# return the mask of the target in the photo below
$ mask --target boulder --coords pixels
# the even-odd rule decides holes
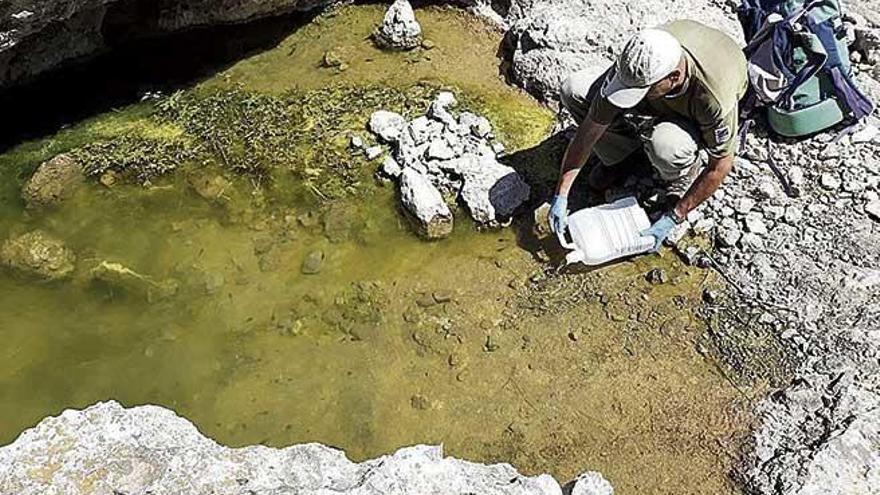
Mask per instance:
[[[371,115],[368,125],[370,131],[385,142],[392,143],[397,142],[401,133],[406,127],[407,123],[403,116],[395,112],[384,110],[378,110]]]
[[[438,239],[447,237],[451,234],[453,227],[453,215],[438,189],[434,186],[426,176],[408,167],[400,174],[400,188],[401,200],[407,212],[417,225],[420,235],[428,239]]]
[[[75,159],[67,154],[60,154],[41,164],[22,189],[22,196],[28,208],[37,208],[55,205],[70,197],[83,182],[84,178],[83,169]]]
[[[150,405],[125,408],[115,401],[97,403],[83,410],[66,410],[58,416],[46,418],[35,427],[24,432],[11,444],[0,448],[0,493],[21,495],[56,494],[74,495],[123,493],[130,494],[237,494],[314,495],[325,494],[354,495],[472,493],[484,495],[562,495],[561,486],[550,475],[524,476],[508,464],[485,465],[444,456],[441,446],[418,445],[401,449],[392,454],[359,463],[351,462],[342,451],[316,443],[302,444],[280,449],[260,445],[237,448],[226,447],[202,435],[192,423],[167,408]]]
[[[39,230],[35,230],[6,240],[0,248],[0,264],[25,274],[48,280],[58,280],[67,278],[73,273],[76,258],[73,252],[66,247],[62,241],[58,240]]]
[[[472,217],[478,224],[494,227],[502,225],[509,219],[517,208],[529,198],[530,188],[513,168],[500,163],[492,156],[482,154],[477,161],[477,166],[471,167],[463,171],[464,183],[460,194]]]
[[[394,50],[411,50],[422,44],[422,32],[421,27],[408,0],[396,0],[386,12],[382,24],[373,31],[373,39],[379,47]]]

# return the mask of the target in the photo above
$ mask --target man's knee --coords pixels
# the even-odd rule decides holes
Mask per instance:
[[[699,154],[698,145],[693,135],[684,128],[673,122],[661,122],[654,127],[650,140],[646,144],[646,151],[652,163],[662,175],[675,175],[675,171],[680,173],[694,164],[698,158]]]

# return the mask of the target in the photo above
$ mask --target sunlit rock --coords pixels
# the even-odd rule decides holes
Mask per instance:
[[[113,401],[96,404],[84,410],[67,410],[57,417],[46,418],[35,427],[26,431],[13,443],[0,449],[0,493],[21,495],[54,494],[79,495],[103,493],[196,495],[201,494],[265,494],[286,495],[351,494],[368,495],[407,494],[562,495],[560,485],[549,475],[523,476],[508,464],[485,465],[444,457],[442,447],[421,445],[401,449],[393,454],[358,463],[351,462],[343,452],[317,443],[303,444],[280,449],[258,446],[239,448],[225,447],[202,435],[193,424],[168,409],[151,405],[125,408]]]
[[[421,27],[416,18],[413,10],[408,0],[396,0],[387,11],[381,25],[373,32],[373,38],[379,47],[390,49],[401,50],[408,50],[418,47],[422,41],[422,32]]]

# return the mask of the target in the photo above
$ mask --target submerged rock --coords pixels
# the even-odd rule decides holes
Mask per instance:
[[[58,240],[39,230],[35,230],[7,240],[0,247],[0,263],[19,272],[47,280],[57,280],[66,278],[74,272],[75,254],[66,247],[62,241]]]
[[[453,227],[453,215],[438,189],[432,185],[428,178],[416,171],[408,168],[401,173],[400,180],[400,192],[403,205],[417,225],[420,235],[429,239],[438,239],[446,237],[451,234]]]
[[[57,204],[70,197],[83,182],[84,178],[83,168],[70,155],[60,154],[41,164],[32,176],[25,184],[22,191],[22,197],[29,208],[43,207]]]
[[[301,266],[301,271],[303,274],[310,275],[318,274],[322,270],[325,257],[325,253],[319,249],[308,253]]]
[[[187,181],[196,193],[201,197],[208,200],[216,200],[222,198],[226,192],[232,187],[232,183],[227,179],[221,175],[217,174],[212,174],[205,171],[198,171],[187,175]]]
[[[381,24],[373,33],[373,38],[377,45],[383,48],[398,50],[409,50],[418,47],[422,42],[422,34],[421,27],[408,0],[396,0],[388,9]]]
[[[508,464],[484,465],[443,456],[442,447],[421,445],[399,449],[396,453],[360,463],[351,462],[342,451],[315,443],[296,445],[281,449],[258,446],[229,449],[204,436],[189,421],[162,407],[150,405],[126,408],[113,401],[96,404],[84,410],[66,410],[61,415],[44,419],[35,427],[22,433],[15,442],[0,449],[0,493],[27,495],[54,493],[81,495],[98,493],[215,494],[249,493],[282,495],[327,493],[361,495],[455,493],[474,493],[482,495],[562,495],[561,486],[549,475],[523,476]]]
[[[156,281],[149,277],[136,272],[122,264],[104,260],[91,270],[90,276],[92,280],[106,285],[114,289],[118,289],[131,294],[144,297],[149,300],[168,298],[177,293],[178,285],[175,280]]]

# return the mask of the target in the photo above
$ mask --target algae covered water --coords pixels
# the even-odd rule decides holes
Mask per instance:
[[[477,460],[511,462],[526,472],[551,472],[562,480],[586,469],[601,470],[621,493],[723,493],[733,491],[725,477],[745,421],[745,397],[694,349],[705,327],[693,314],[707,275],[666,258],[647,257],[582,275],[551,276],[528,248],[527,226],[483,233],[461,219],[450,239],[428,244],[417,239],[397,209],[394,188],[374,181],[376,163],[346,149],[352,132],[368,138],[363,126],[372,111],[387,107],[412,115],[423,111],[436,90],[453,89],[464,106],[489,117],[519,167],[531,163],[530,181],[552,180],[560,143],[546,140],[554,119],[551,112],[503,83],[495,54],[501,35],[457,10],[433,8],[418,11],[432,48],[397,55],[378,51],[365,39],[383,12],[378,6],[351,6],[335,10],[290,33],[273,48],[241,60],[184,91],[91,117],[45,138],[19,144],[0,157],[0,238],[39,229],[63,241],[76,256],[76,274],[66,282],[41,283],[8,270],[0,276],[0,442],[7,443],[46,415],[112,398],[128,405],[154,403],[170,407],[222,444],[281,446],[314,440],[345,449],[354,458],[372,457],[412,443],[445,443],[448,453]],[[78,157],[93,177],[58,209],[26,210],[19,194],[23,183],[41,162],[65,151]],[[92,281],[89,274],[102,263],[115,263],[173,290],[166,293]],[[652,286],[643,275],[657,266],[669,273],[669,283]],[[345,71],[322,63],[328,52],[346,61]]]

